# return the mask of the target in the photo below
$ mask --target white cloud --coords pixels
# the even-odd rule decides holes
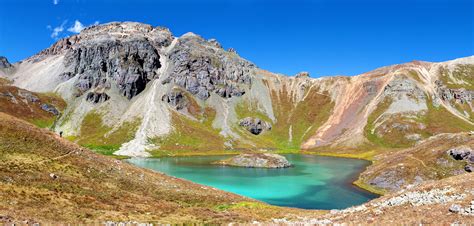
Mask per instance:
[[[60,4],[59,3],[59,0],[53,0],[53,4],[56,5]]]
[[[79,33],[85,28],[83,24],[80,21],[76,20],[73,26],[67,29],[67,31],[74,33]]]
[[[60,26],[53,28],[49,25],[48,24],[48,29],[52,30],[53,32],[51,34],[51,38],[57,39],[60,34],[64,31],[64,27],[67,21],[63,21],[63,22]]]
[[[51,38],[56,39],[56,40],[65,36],[65,34],[70,34],[66,32],[68,32],[76,34],[81,32],[81,31],[87,27],[78,20],[75,20],[74,24],[66,23],[69,21],[65,20],[64,20],[61,25],[53,28],[50,24],[45,27],[49,30],[52,31],[51,36]],[[96,21],[91,25],[88,26],[99,25],[99,21]],[[70,24],[70,28],[64,29],[69,26]]]

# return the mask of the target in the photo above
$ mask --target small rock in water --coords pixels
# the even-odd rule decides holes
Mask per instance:
[[[261,153],[254,153],[252,154],[241,154],[228,159],[216,162],[215,164],[244,167],[253,168],[286,168],[292,166],[290,162],[283,156],[275,154]]]

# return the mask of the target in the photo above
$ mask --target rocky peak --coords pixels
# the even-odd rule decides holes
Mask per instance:
[[[9,62],[7,58],[3,56],[0,56],[0,69],[3,68],[10,68],[12,66]]]
[[[216,40],[205,41],[203,38],[192,33],[187,33],[178,39],[178,41],[169,55],[169,58],[173,65],[173,68],[169,76],[163,80],[163,85],[171,82],[185,89],[202,100],[205,100],[210,97],[211,93],[215,93],[224,98],[230,98],[234,96],[242,96],[252,83],[251,73],[255,65],[235,55],[230,55],[220,47]]]
[[[103,42],[120,41],[127,41],[139,39],[140,40],[145,40],[149,42],[157,48],[170,45],[174,37],[173,36],[169,29],[162,27],[156,27],[154,28],[150,25],[133,22],[112,22],[101,25],[96,25],[85,28],[80,34],[64,38],[55,43],[49,48],[42,51],[32,58],[37,59],[47,55],[54,55],[62,53],[67,50],[76,48],[77,45],[84,46],[93,46]]]
[[[297,78],[308,78],[310,77],[309,72],[302,71],[304,72],[300,72],[294,76]]]

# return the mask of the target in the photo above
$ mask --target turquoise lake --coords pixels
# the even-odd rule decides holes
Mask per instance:
[[[352,185],[358,174],[370,163],[363,160],[317,156],[311,155],[290,154],[285,156],[294,166],[290,168],[278,169],[266,169],[231,167],[213,165],[209,163],[222,159],[229,158],[229,156],[207,156],[185,157],[148,158],[133,158],[126,161],[138,166],[162,172],[166,174],[216,188],[256,199],[273,205],[293,207],[308,209],[340,209],[364,203],[378,196]]]

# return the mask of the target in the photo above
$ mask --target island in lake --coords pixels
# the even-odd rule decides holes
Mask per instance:
[[[287,168],[293,165],[283,156],[277,154],[261,153],[243,153],[245,154],[240,154],[227,159],[222,160],[214,162],[214,164],[230,166],[244,167],[251,168]]]

